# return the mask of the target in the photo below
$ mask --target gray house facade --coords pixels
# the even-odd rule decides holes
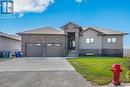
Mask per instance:
[[[96,56],[118,56],[122,57],[123,55],[123,36],[128,34],[122,32],[105,29],[102,29],[94,27],[83,27],[76,24],[70,22],[70,23],[67,24],[63,26],[59,29],[55,29],[51,27],[47,27],[31,30],[18,33],[21,37],[22,44],[21,42],[22,51],[25,56],[32,57],[55,57],[66,56],[70,57],[81,56],[87,56],[91,55]]]

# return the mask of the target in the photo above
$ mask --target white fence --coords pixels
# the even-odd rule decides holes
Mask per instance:
[[[130,49],[124,49],[124,53],[123,56],[126,57],[130,57]]]

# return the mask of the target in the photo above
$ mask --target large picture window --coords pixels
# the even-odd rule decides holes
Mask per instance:
[[[94,44],[95,43],[95,39],[93,38],[86,38],[86,43],[89,44]]]
[[[116,43],[117,42],[116,38],[107,38],[107,43]]]

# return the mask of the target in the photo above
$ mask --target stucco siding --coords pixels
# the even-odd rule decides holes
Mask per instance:
[[[103,49],[122,49],[123,47],[123,36],[121,35],[117,35],[115,36],[103,36]],[[114,43],[107,43],[107,38],[116,38],[117,40],[116,41],[118,42]]]
[[[111,36],[103,36],[103,50],[102,53],[103,51],[103,56],[116,56],[123,57],[123,36],[121,35],[115,35]],[[109,38],[116,38],[116,43],[108,43],[107,40]]]
[[[10,51],[13,56],[15,53],[15,51],[20,50],[21,50],[21,42],[16,40],[11,39],[4,37],[0,37],[0,51],[6,50],[4,51]]]
[[[93,30],[88,30],[81,35],[83,36],[80,36],[80,47],[78,48],[83,49],[102,49],[102,36],[100,36],[96,35],[99,34],[99,33]],[[92,44],[87,44],[86,42],[86,38],[94,38],[95,40],[96,41]]]

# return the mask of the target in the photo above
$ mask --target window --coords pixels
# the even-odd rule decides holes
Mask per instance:
[[[27,46],[41,46],[41,44],[27,44]]]
[[[54,46],[58,46],[57,47],[61,45],[59,44],[54,44]]]
[[[75,45],[75,41],[72,41],[73,47],[77,46]]]
[[[48,43],[47,46],[54,46],[58,47],[62,45],[59,43]]]
[[[12,14],[13,12],[13,1],[1,1],[1,13],[4,14]]]
[[[41,44],[34,44],[37,46],[41,46]]]
[[[116,38],[108,38],[107,41],[107,43],[116,43]]]
[[[86,43],[89,44],[93,44],[95,42],[94,38],[86,38]]]
[[[52,46],[52,44],[47,44],[47,46]]]

